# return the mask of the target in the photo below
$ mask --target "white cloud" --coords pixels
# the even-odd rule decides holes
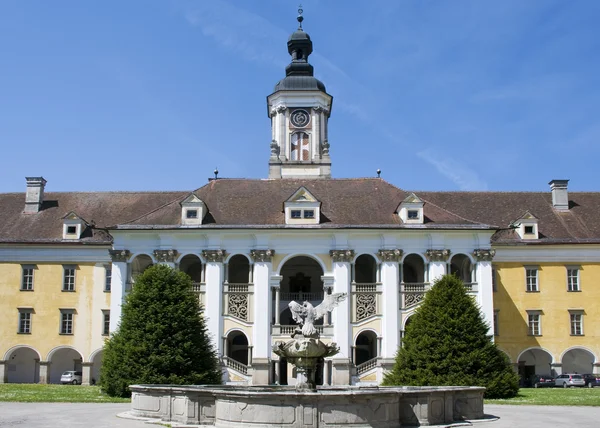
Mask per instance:
[[[445,176],[458,186],[460,190],[464,190],[468,191],[475,190],[487,190],[488,187],[486,182],[482,181],[476,173],[465,166],[463,162],[459,162],[449,157],[444,156],[444,157],[434,153],[431,149],[428,149],[417,153],[418,156],[435,167],[439,173]]]

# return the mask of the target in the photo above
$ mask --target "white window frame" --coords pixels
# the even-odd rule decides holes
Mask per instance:
[[[17,311],[19,311],[18,323],[17,332],[19,334],[31,334],[32,326],[32,316],[33,310],[28,308],[21,308]]]
[[[34,291],[34,281],[35,275],[34,270],[35,272],[36,266],[34,265],[22,265],[22,269],[21,284],[20,291]]]
[[[566,266],[567,276],[567,292],[581,292],[580,277],[580,266]],[[574,272],[574,274],[571,273]]]
[[[112,271],[112,265],[106,265],[105,268],[105,275],[104,292],[111,292]]]
[[[535,266],[525,266],[526,292],[540,292],[539,281],[539,267]],[[535,272],[535,276],[530,276],[529,272]]]
[[[570,336],[584,336],[584,310],[569,310],[570,330]]]
[[[74,319],[75,309],[60,309],[60,313],[59,334],[62,335],[74,335]]]
[[[528,317],[527,321],[528,335],[531,336],[542,336],[542,310],[528,310],[527,313]]]
[[[76,274],[77,266],[73,265],[63,265],[63,277],[62,292],[76,292]]]

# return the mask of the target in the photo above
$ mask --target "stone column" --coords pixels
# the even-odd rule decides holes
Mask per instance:
[[[351,319],[351,288],[350,283],[351,267],[351,263],[354,257],[354,250],[344,249],[346,250],[331,250],[330,255],[333,261],[334,289],[334,293],[347,293],[347,298],[332,312],[333,326],[333,336],[341,351],[332,357],[333,366],[332,379],[332,385],[346,385],[350,384],[351,378],[351,331],[350,327]]]
[[[272,318],[271,309],[272,308],[271,301],[272,295],[271,291],[272,259],[276,251],[269,249],[251,250],[250,255],[254,262],[254,323],[252,331],[252,344],[253,348],[252,365],[254,369],[252,383],[254,385],[266,385],[270,383],[270,361],[272,344],[271,343],[271,322]]]
[[[126,283],[128,279],[128,261],[130,257],[130,250],[121,249],[119,250],[108,250],[112,261],[111,274],[110,317],[110,324],[109,328],[111,333],[115,332],[118,328],[121,316],[121,308],[126,290]],[[41,380],[41,374],[40,377],[40,384]]]
[[[280,285],[276,286],[272,286],[272,288],[275,292],[275,309],[274,307],[275,313],[275,325],[280,325]]]
[[[206,283],[205,304],[204,314],[206,318],[207,328],[213,339],[213,344],[219,357],[222,356],[222,344],[219,338],[223,336],[222,311],[223,313],[223,284],[224,276],[223,261],[226,255],[226,251],[219,249],[217,250],[203,250],[202,255],[206,262],[206,275],[205,279]]]
[[[398,350],[400,339],[399,339],[401,324],[399,298],[400,300],[399,285],[399,262],[403,255],[403,251],[399,249],[382,249],[378,251],[378,256],[382,262],[381,269],[382,295],[382,329],[381,336],[378,340],[378,356],[383,358],[382,365],[391,369],[394,363],[395,356]]]
[[[158,249],[154,251],[154,256],[159,264],[165,264],[171,267],[171,268],[175,268],[176,263],[175,263],[178,255],[178,251],[174,249]]]
[[[82,385],[90,386],[91,382],[91,374],[93,363],[91,362],[83,362],[82,365]]]
[[[8,370],[7,365],[8,367],[8,361],[4,360],[0,360],[0,384],[3,384],[8,382]]]
[[[436,279],[446,274],[446,263],[450,255],[450,250],[446,249],[431,249],[426,251],[425,255],[429,263],[429,281],[432,285]]]
[[[324,295],[331,294],[334,287],[334,277],[331,275],[322,275],[321,279],[323,283],[323,287]],[[325,316],[324,315],[324,320],[323,322],[324,326],[331,326],[332,321],[331,320],[331,312],[327,312]]]
[[[274,372],[274,376],[273,383],[277,384],[278,386],[280,383],[280,361],[278,358],[277,360],[273,360]]]
[[[558,376],[562,374],[562,363],[552,363],[550,364],[551,374],[554,376]]]
[[[477,261],[476,270],[477,294],[477,302],[480,306],[484,319],[490,327],[488,334],[494,339],[494,316],[493,297],[492,274],[492,260],[495,254],[495,249],[477,249],[473,251],[473,255]]]
[[[282,105],[277,107],[278,117],[278,126],[279,124],[278,139],[280,152],[279,153],[279,158],[284,161],[288,159],[288,145],[286,127],[286,112],[287,108]]]
[[[326,385],[330,385],[330,368],[329,363],[330,365],[330,360],[324,360],[323,365],[323,384]]]
[[[50,370],[51,362],[49,361],[40,361],[39,364],[39,383],[42,384],[48,384],[50,379]]]
[[[312,134],[313,138],[312,145],[311,150],[312,148],[312,158],[315,160],[319,160],[321,156],[320,151],[321,144],[320,133],[320,115],[322,108],[317,106],[317,107],[313,108],[312,119],[312,126],[313,130]]]

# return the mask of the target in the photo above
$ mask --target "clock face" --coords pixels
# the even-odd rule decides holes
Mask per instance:
[[[304,110],[299,109],[294,111],[291,115],[291,123],[296,127],[302,128],[307,126],[310,120],[310,114],[305,110]]]

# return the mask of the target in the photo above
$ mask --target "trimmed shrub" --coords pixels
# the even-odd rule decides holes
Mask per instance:
[[[485,398],[503,398],[514,397],[518,392],[518,376],[513,370],[506,355],[496,347],[488,333],[488,328],[477,305],[467,293],[464,285],[459,278],[447,274],[436,281],[407,326],[403,343],[397,354],[394,368],[384,377],[384,385],[402,385],[423,386],[430,385],[451,386],[483,386],[487,388],[485,394]]]
[[[119,329],[105,342],[103,362],[100,379],[102,389],[112,396],[126,397],[132,395],[128,385],[139,384],[221,384],[221,374],[217,357],[209,336],[197,297],[192,290],[192,283],[189,276],[165,265],[156,265],[149,268],[135,280],[135,285],[123,304]]]

